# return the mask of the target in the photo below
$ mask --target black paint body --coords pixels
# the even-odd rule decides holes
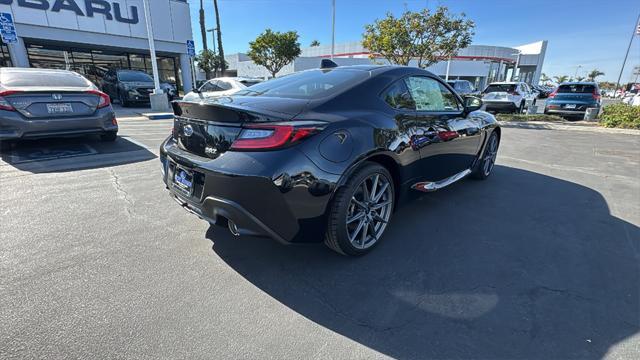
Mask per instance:
[[[241,234],[270,236],[282,242],[313,242],[322,240],[326,224],[326,214],[337,188],[342,185],[359,165],[366,161],[378,162],[389,169],[394,179],[398,199],[403,200],[415,183],[441,180],[473,167],[492,131],[500,131],[493,116],[483,111],[425,112],[392,108],[380,97],[387,87],[400,79],[410,76],[426,76],[437,80],[450,89],[440,78],[424,70],[409,67],[375,66],[356,66],[347,69],[366,72],[366,79],[337,95],[326,98],[310,100],[237,95],[210,100],[205,103],[174,102],[175,119],[174,134],[161,145],[161,159],[165,170],[164,180],[172,194],[184,207],[211,222],[219,223],[231,218],[238,226]],[[233,151],[227,149],[240,130],[239,124],[288,121],[325,121],[325,127],[321,132],[287,148],[270,151]],[[193,196],[184,196],[172,187],[172,177],[175,166],[195,171]],[[216,144],[219,154],[204,154],[203,149],[208,144]],[[195,129],[189,140],[181,132],[187,124]],[[454,132],[456,137],[445,141],[437,134]]]

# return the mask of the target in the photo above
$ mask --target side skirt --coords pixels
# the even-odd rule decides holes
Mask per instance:
[[[462,179],[468,175],[472,172],[469,168],[463,171],[445,179],[439,181],[433,182],[419,182],[411,186],[412,189],[424,192],[432,192],[440,189],[450,185]]]

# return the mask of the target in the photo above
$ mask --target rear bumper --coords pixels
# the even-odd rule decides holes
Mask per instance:
[[[8,111],[0,111],[0,140],[46,138],[46,137],[75,136],[94,134],[102,134],[110,132],[118,131],[118,126],[113,123],[115,115],[110,106],[99,110],[89,117],[79,117],[55,119],[29,119],[16,112]]]
[[[486,111],[507,111],[512,112],[517,110],[519,108],[513,102],[507,101],[484,101],[483,99],[483,103],[484,103],[486,107]]]
[[[215,159],[204,158],[181,150],[171,138],[161,145],[160,156],[163,172],[163,180],[172,197],[186,210],[211,224],[223,225],[230,221],[234,222],[240,235],[269,237],[282,243],[309,242],[321,241],[326,225],[325,213],[338,179],[336,175],[326,173],[317,168],[299,151],[293,148],[267,152],[227,152]],[[174,177],[176,166],[193,172],[193,190],[190,196],[174,186]]]

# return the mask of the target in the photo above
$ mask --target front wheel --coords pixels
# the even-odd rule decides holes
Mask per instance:
[[[471,174],[472,178],[483,180],[489,177],[491,173],[494,166],[497,155],[499,145],[499,141],[497,133],[496,134],[494,130],[491,134],[484,151],[482,157],[478,160],[476,165]]]
[[[391,217],[395,203],[394,183],[388,170],[379,164],[373,163],[367,163],[353,174],[344,186],[339,189],[329,211],[327,231],[325,237],[325,244],[332,249],[341,254],[355,256],[362,255],[370,251],[380,240]]]

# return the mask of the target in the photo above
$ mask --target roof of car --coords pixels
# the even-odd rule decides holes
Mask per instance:
[[[504,85],[518,84],[522,83],[517,81],[513,81],[511,82],[492,82],[488,85]]]
[[[67,74],[80,75],[74,71],[58,69],[33,68],[10,67],[0,67],[0,72],[13,73],[27,72],[40,73],[63,73]]]
[[[598,85],[594,82],[587,82],[581,81],[583,82],[579,82],[575,81],[577,82],[564,82],[558,85]]]

